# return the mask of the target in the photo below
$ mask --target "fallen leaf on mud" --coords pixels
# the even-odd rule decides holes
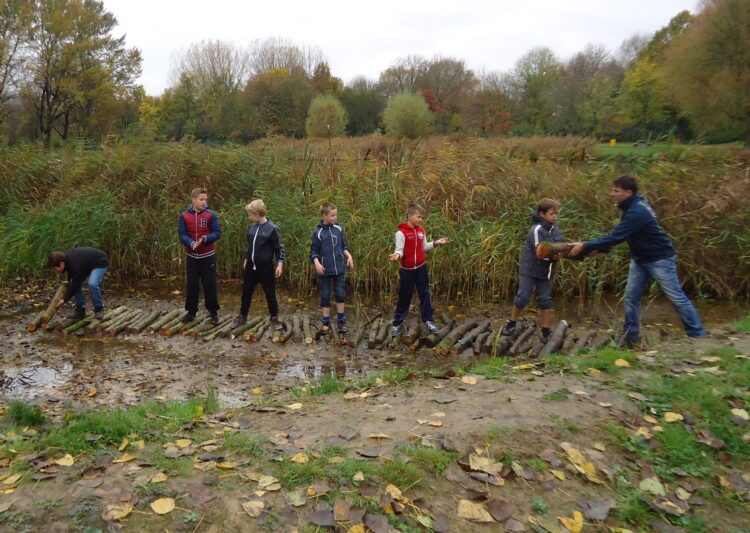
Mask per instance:
[[[15,485],[21,478],[23,475],[23,473],[18,473],[13,475],[12,475],[3,480],[2,484],[9,486]]]
[[[565,481],[566,479],[565,473],[563,471],[551,469],[550,472],[554,476],[561,481]]]
[[[83,397],[92,397],[96,395],[97,394],[97,390],[96,387],[92,387]]]
[[[640,393],[636,392],[631,392],[629,393],[628,394],[628,398],[629,397],[636,400],[645,402],[649,399],[644,395]]]
[[[384,433],[373,433],[367,436],[369,437],[367,438],[379,440],[384,439],[382,440],[388,439],[392,439],[392,436],[389,435]]]
[[[583,500],[579,499],[577,502],[583,513],[585,518],[589,520],[598,520],[603,521],[607,519],[610,511],[616,504],[615,499],[603,499]]]
[[[225,470],[229,470],[237,468],[238,465],[239,464],[233,461],[221,461],[216,464],[217,468]]]
[[[118,448],[118,451],[121,452],[128,446],[129,442],[129,441],[126,437],[121,443]]]
[[[340,464],[344,462],[345,460],[343,457],[339,456],[336,456],[329,458],[327,462],[330,464]]]
[[[589,461],[587,461],[585,456],[580,451],[573,447],[570,443],[562,442],[560,445],[568,456],[568,458],[577,471],[585,475],[588,480],[598,484],[602,484],[604,483],[597,475],[595,466]]]
[[[72,466],[75,462],[75,460],[72,455],[68,454],[67,454],[61,458],[54,461],[54,463],[60,466]]]
[[[416,420],[419,425],[423,425],[425,424],[430,420],[424,419],[416,419]]]
[[[322,527],[334,527],[335,525],[333,514],[333,511],[329,509],[322,509],[313,512],[309,519],[312,524]]]
[[[671,501],[667,500],[655,500],[649,503],[651,507],[671,515],[676,516],[680,516],[684,515],[687,511],[678,505]]]
[[[293,403],[286,406],[286,407],[291,410],[297,410],[302,409],[303,405],[302,403]]]
[[[348,529],[346,533],[366,533],[365,529],[363,524],[356,524],[354,525]]]
[[[391,529],[386,516],[379,514],[367,513],[364,519],[366,527],[374,533],[390,533]]]
[[[659,423],[657,419],[652,416],[648,415],[646,415],[643,417],[644,421],[654,425],[658,425]]]
[[[459,399],[455,397],[439,397],[432,400],[439,404],[449,404],[457,401]]]
[[[493,519],[499,522],[503,522],[512,516],[512,506],[508,502],[497,499],[486,502],[486,507]]]
[[[160,498],[150,503],[150,508],[157,514],[162,515],[167,514],[171,512],[175,509],[175,500],[171,498]]]
[[[242,505],[243,510],[251,517],[256,518],[260,515],[264,507],[264,503],[259,500],[252,500],[244,503]]]
[[[621,358],[614,360],[614,364],[616,367],[620,367],[625,368],[630,367],[630,363],[626,360]]]
[[[493,518],[485,508],[480,504],[476,504],[467,500],[460,500],[458,505],[457,516],[474,522],[483,523],[487,523],[494,522]]]
[[[470,473],[470,477],[479,481],[483,483],[488,483],[495,486],[504,486],[505,482],[504,478],[498,475],[494,475],[479,471],[475,471]]]
[[[116,464],[119,464],[131,461],[135,459],[135,456],[132,455],[128,453],[126,453],[116,459],[115,458],[112,462]]]
[[[733,408],[732,410],[731,408],[731,413],[735,416],[736,416],[745,421],[746,421],[750,420],[750,415],[745,409],[737,408]]]
[[[484,472],[495,475],[501,471],[504,465],[500,462],[496,462],[491,458],[479,456],[475,454],[469,454],[469,465],[471,470]]]
[[[365,478],[364,473],[361,471],[357,471],[352,478],[354,482],[355,481],[363,481]]]
[[[207,461],[203,462],[197,462],[193,464],[193,468],[201,471],[206,472],[214,469],[217,467],[217,463],[214,461]]]
[[[306,497],[305,492],[302,488],[297,490],[286,493],[285,498],[287,502],[291,505],[295,507],[300,507],[306,504]]]
[[[309,459],[309,458],[307,454],[303,453],[298,453],[290,457],[290,461],[300,464],[308,463]]]
[[[665,488],[661,482],[655,477],[647,477],[642,480],[639,484],[639,489],[650,494],[663,497],[666,496]]]
[[[255,388],[251,389],[251,393],[254,395],[259,395],[263,393],[263,388],[259,386],[257,387],[253,387]]]
[[[475,376],[471,376],[467,375],[468,376],[463,376],[461,379],[462,383],[473,385],[477,384],[477,379]]]
[[[0,503],[0,513],[4,513],[8,511],[18,500],[17,499],[13,499]]]
[[[606,447],[603,443],[597,442],[595,443],[594,444],[594,448],[599,451],[603,452],[606,451]]]
[[[443,426],[443,422],[442,421],[430,420],[432,421],[428,421],[427,424],[428,426],[437,427],[441,427]]]
[[[183,449],[191,445],[192,441],[189,439],[176,439],[175,444],[178,448]]]
[[[525,526],[520,522],[512,518],[508,519],[503,525],[505,530],[512,533],[521,533],[526,531]]]
[[[106,506],[106,507],[101,516],[104,521],[120,520],[126,517],[132,512],[133,508],[130,504],[110,504]]]
[[[264,475],[259,478],[258,482],[258,486],[261,488],[266,488],[279,482],[279,480],[272,476],[268,475]]]
[[[400,489],[392,484],[388,484],[385,490],[386,494],[390,496],[393,500],[399,500],[403,499],[403,495]]]
[[[364,457],[369,458],[376,458],[380,456],[380,450],[376,448],[361,448],[356,451],[356,453]]]
[[[564,527],[573,533],[580,533],[583,527],[584,517],[580,511],[574,511],[572,517],[572,518],[561,516],[556,517]]]
[[[687,491],[681,487],[678,487],[675,492],[675,494],[680,500],[684,501],[688,501],[691,497],[691,493]]]
[[[137,448],[140,449],[144,449],[145,447],[145,441],[141,440],[131,443]]]
[[[169,478],[168,477],[165,473],[161,472],[159,472],[150,478],[149,481],[151,483],[160,483],[165,481]]]
[[[673,422],[682,421],[684,420],[684,416],[682,414],[669,411],[664,413],[664,418],[665,422],[671,423]]]
[[[602,375],[603,373],[602,371],[596,368],[589,367],[588,370],[588,371],[591,376],[598,377]]]

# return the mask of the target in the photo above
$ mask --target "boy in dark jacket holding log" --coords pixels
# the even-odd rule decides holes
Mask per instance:
[[[331,284],[333,284],[337,310],[338,330],[342,333],[349,331],[345,315],[345,278],[346,270],[354,268],[353,258],[348,248],[343,227],[337,223],[337,208],[333,203],[327,202],[320,207],[321,220],[317,225],[312,234],[310,248],[310,258],[320,279],[320,287],[322,322],[322,334],[328,334],[330,330],[330,302]]]
[[[65,294],[58,304],[58,308],[75,296],[76,309],[70,318],[83,319],[86,314],[86,303],[82,288],[83,282],[88,278],[88,287],[94,307],[96,320],[103,318],[104,312],[104,305],[100,285],[109,265],[109,260],[106,253],[98,249],[87,247],[77,247],[64,251],[52,251],[48,257],[48,267],[60,273],[67,272],[68,276],[69,286]]]
[[[551,311],[552,307],[551,280],[557,258],[549,258],[537,259],[536,248],[540,242],[563,242],[563,234],[556,225],[559,207],[556,201],[548,198],[544,198],[539,201],[536,212],[532,216],[532,225],[527,235],[524,247],[521,253],[519,270],[520,278],[519,287],[515,296],[510,320],[507,320],[502,331],[502,335],[512,335],[515,331],[516,323],[522,311],[529,303],[533,290],[536,289],[536,299],[541,317],[542,331],[540,337],[541,342],[546,343],[550,336]]]
[[[207,208],[207,202],[208,194],[206,189],[198,187],[191,191],[191,205],[180,216],[178,220],[178,233],[180,241],[185,247],[186,255],[186,298],[185,307],[186,313],[182,318],[182,322],[187,323],[194,321],[198,308],[200,284],[204,291],[205,305],[210,314],[211,323],[218,324],[219,320],[218,314],[219,306],[217,291],[217,273],[215,243],[221,236],[221,228],[217,213]]]
[[[431,242],[427,242],[425,230],[421,226],[426,213],[425,209],[417,204],[410,204],[406,211],[407,221],[399,224],[395,237],[396,241],[394,253],[388,257],[392,261],[400,261],[398,301],[391,329],[391,337],[397,337],[401,332],[403,323],[407,316],[413,293],[416,288],[420,301],[421,309],[421,318],[425,323],[430,334],[436,334],[440,329],[433,323],[433,310],[430,299],[428,270],[425,252],[449,243],[450,239],[444,237]]]
[[[262,199],[257,199],[248,204],[245,208],[252,223],[249,227],[246,235],[248,245],[243,265],[244,272],[240,312],[233,322],[231,327],[235,328],[245,324],[251,303],[252,295],[259,282],[265,294],[274,329],[282,329],[278,318],[279,310],[275,288],[275,279],[282,277],[285,258],[284,248],[281,240],[279,227],[268,219],[266,207]]]

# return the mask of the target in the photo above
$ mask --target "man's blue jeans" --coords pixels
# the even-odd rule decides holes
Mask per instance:
[[[100,285],[104,276],[107,271],[107,267],[100,267],[92,270],[88,278],[88,290],[90,292],[95,311],[101,311],[104,307]],[[86,305],[85,299],[82,286],[75,295],[75,301],[76,307],[84,309]]]
[[[676,268],[676,261],[674,257],[659,260],[648,263],[637,263],[631,259],[624,299],[625,317],[624,330],[625,338],[634,341],[639,339],[640,305],[640,297],[652,279],[656,282],[671,302],[679,315],[688,336],[693,337],[701,337],[706,335],[695,307],[685,294],[678,279]]]

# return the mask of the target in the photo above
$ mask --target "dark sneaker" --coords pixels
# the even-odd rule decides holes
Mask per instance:
[[[278,316],[274,317],[271,317],[271,322],[273,330],[277,331],[281,331],[283,329],[283,325],[281,321],[279,320]]]
[[[339,320],[337,323],[339,333],[344,333],[348,332],[348,328],[347,321],[345,320]]]
[[[232,324],[232,328],[234,329],[246,324],[247,320],[245,316],[239,315],[233,320]]]
[[[546,332],[541,332],[543,333],[540,333],[539,339],[541,343],[545,344],[549,341],[550,337],[550,333]]]
[[[391,330],[391,336],[394,337],[398,337],[401,333],[403,329],[403,323],[400,323],[396,325],[392,325]]]
[[[82,308],[76,307],[74,312],[69,315],[68,318],[73,319],[80,320],[84,318],[85,318],[86,314],[85,308]]]
[[[516,323],[509,321],[511,320],[506,320],[505,324],[501,333],[502,336],[510,336],[514,334],[516,330]]]
[[[95,312],[94,317],[97,320],[103,320],[104,318],[104,311],[103,309]]]
[[[330,330],[330,325],[328,324],[323,323],[321,327],[321,334],[325,335],[329,334]]]
[[[210,313],[210,323],[214,325],[218,325],[220,322],[219,315],[218,317],[218,312],[215,311]]]
[[[189,312],[187,312],[181,319],[182,323],[186,324],[190,323],[194,321],[196,316],[195,313]]]
[[[434,322],[430,321],[425,321],[425,324],[430,335],[431,334],[437,334],[440,330]]]
[[[628,349],[636,349],[640,347],[641,341],[640,337],[625,337],[622,342],[622,346]]]

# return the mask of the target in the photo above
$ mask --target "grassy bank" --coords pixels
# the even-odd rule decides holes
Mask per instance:
[[[263,197],[270,209],[269,217],[281,226],[289,261],[284,281],[291,290],[310,291],[316,281],[307,259],[309,236],[318,219],[317,206],[325,200],[335,201],[358,267],[352,276],[358,290],[368,294],[391,294],[397,282],[396,266],[388,263],[395,228],[407,203],[417,200],[431,209],[426,224],[430,236],[450,235],[454,244],[432,254],[430,268],[435,290],[445,297],[485,300],[511,297],[515,289],[518,255],[529,224],[528,215],[537,198],[547,195],[562,200],[560,223],[568,239],[586,239],[610,230],[620,216],[606,197],[611,178],[626,171],[636,174],[679,249],[681,274],[690,293],[723,298],[748,298],[750,285],[746,272],[750,250],[750,215],[744,207],[750,190],[747,162],[736,148],[701,149],[679,148],[656,154],[593,155],[593,144],[583,139],[470,140],[437,138],[411,144],[394,143],[381,137],[334,140],[331,150],[326,142],[265,140],[246,147],[181,144],[118,144],[90,149],[79,145],[48,153],[29,146],[0,150],[0,276],[40,275],[47,251],[81,244],[104,248],[112,258],[111,274],[122,277],[182,275],[184,255],[176,235],[177,214],[189,204],[188,191],[198,184],[210,188],[210,206],[219,212],[225,231],[218,248],[220,276],[238,276],[244,251],[247,222],[242,206],[255,197]],[[622,286],[627,266],[625,245],[606,256],[580,263],[566,262],[558,279],[558,295],[594,298]]]

